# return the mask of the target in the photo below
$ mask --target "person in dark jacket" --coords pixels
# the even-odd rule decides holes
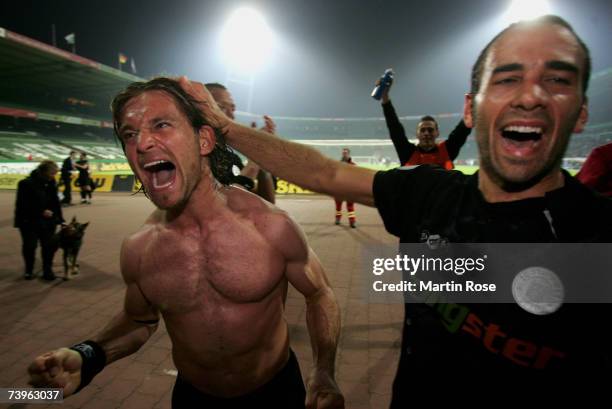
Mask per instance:
[[[91,204],[92,194],[94,187],[94,183],[90,175],[90,168],[86,153],[82,152],[80,155],[80,159],[75,163],[75,167],[76,167],[79,173],[77,183],[80,188],[81,200],[81,204]]]
[[[43,279],[48,280],[55,280],[55,275],[52,270],[54,251],[51,240],[55,232],[57,225],[64,222],[56,185],[55,177],[58,172],[58,167],[56,163],[48,159],[39,164],[37,168],[31,172],[30,176],[22,180],[18,184],[15,214],[14,227],[19,228],[22,239],[22,253],[25,263],[25,279],[32,279],[35,259],[35,251],[39,240],[41,244],[43,269]]]
[[[63,161],[61,169],[61,179],[64,186],[63,197],[61,203],[70,207],[71,203],[71,177],[72,171],[76,170],[75,165],[76,151],[70,151],[69,157],[68,157]]]

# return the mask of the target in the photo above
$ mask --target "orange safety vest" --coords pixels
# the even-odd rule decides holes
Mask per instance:
[[[407,166],[413,166],[425,164],[435,164],[445,168],[445,169],[450,170],[454,168],[453,162],[451,160],[446,147],[446,141],[437,144],[437,149],[429,152],[423,152],[416,148],[407,162],[402,165]]]

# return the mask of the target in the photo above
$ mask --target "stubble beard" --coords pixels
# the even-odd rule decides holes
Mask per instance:
[[[566,122],[570,126],[557,130],[558,137],[562,139],[552,151],[549,158],[534,176],[524,180],[512,180],[503,175],[503,171],[494,165],[491,157],[491,153],[489,133],[489,125],[477,112],[475,100],[472,105],[472,115],[475,124],[474,129],[476,134],[475,137],[478,146],[480,167],[495,184],[505,191],[510,193],[524,191],[536,185],[546,177],[561,167],[562,160],[567,148],[574,126],[578,119],[580,114],[580,108],[573,116],[573,120]]]

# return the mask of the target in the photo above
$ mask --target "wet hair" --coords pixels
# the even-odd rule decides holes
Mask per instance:
[[[498,34],[484,47],[473,66],[471,74],[471,88],[470,93],[477,94],[480,88],[485,61],[490,49],[497,40],[508,31],[514,28],[529,26],[543,25],[548,24],[561,26],[569,31],[574,37],[585,54],[585,58],[583,63],[582,82],[582,87],[583,95],[586,95],[588,87],[591,71],[591,61],[590,52],[587,46],[577,34],[569,23],[560,17],[553,15],[548,15],[532,20],[522,21],[512,24]]]
[[[434,122],[437,131],[438,127],[438,124],[434,117],[429,115],[426,115],[421,117],[419,123],[421,122],[428,121]]]
[[[211,83],[206,83],[205,85],[208,90],[211,91],[214,89],[228,90],[227,89],[224,85],[214,82]]]
[[[165,77],[157,77],[145,82],[135,82],[131,84],[114,98],[111,104],[111,109],[113,117],[113,124],[115,133],[125,153],[125,145],[119,133],[123,111],[127,103],[134,98],[146,92],[153,91],[163,91],[173,98],[177,106],[187,118],[194,130],[194,136],[202,126],[208,125],[203,115],[198,106],[198,101],[196,100],[180,86],[178,80]],[[224,185],[228,185],[232,182],[233,175],[231,171],[233,162],[232,159],[233,152],[226,143],[223,135],[219,129],[214,129],[216,138],[216,143],[214,149],[207,156],[209,160],[211,172],[217,181]]]

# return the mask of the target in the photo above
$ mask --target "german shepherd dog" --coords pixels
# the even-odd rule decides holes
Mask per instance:
[[[74,275],[79,274],[79,265],[77,262],[77,257],[82,244],[85,231],[89,223],[79,223],[74,216],[69,224],[62,226],[61,230],[54,235],[53,240],[56,251],[60,248],[63,250],[64,274],[63,280],[68,280]]]

